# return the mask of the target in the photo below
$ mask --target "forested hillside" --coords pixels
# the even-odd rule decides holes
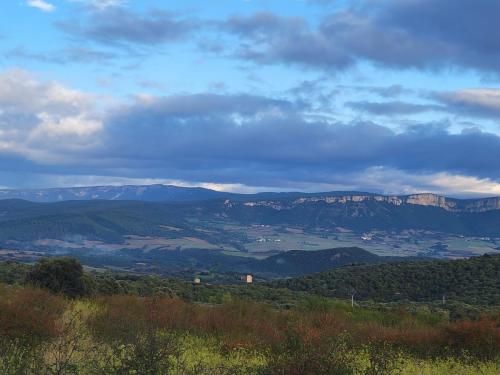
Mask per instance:
[[[500,255],[486,255],[465,260],[445,261],[438,260],[414,262],[404,262],[370,265],[347,266],[320,273],[292,279],[277,281],[273,285],[297,291],[303,291],[315,293],[326,296],[344,298],[355,292],[355,299],[385,302],[402,300],[419,301],[428,301],[441,300],[444,296],[447,301],[460,301],[471,304],[484,305],[500,305]]]

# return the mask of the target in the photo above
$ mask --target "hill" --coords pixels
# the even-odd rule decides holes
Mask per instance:
[[[367,264],[400,261],[402,257],[386,257],[378,256],[360,248],[335,248],[331,249],[312,251],[302,251],[294,250],[275,255],[262,259],[255,259],[251,257],[228,255],[221,251],[211,251],[190,249],[166,251],[156,250],[145,252],[138,250],[124,252],[118,256],[101,255],[87,256],[83,254],[72,253],[72,255],[81,259],[84,264],[97,267],[133,268],[140,261],[154,266],[150,269],[141,266],[141,272],[168,270],[170,272],[185,272],[189,270],[203,270],[215,272],[228,272],[249,273],[255,274],[261,277],[272,278],[296,276],[319,272],[329,269],[354,264]]]
[[[500,305],[500,255],[485,255],[465,260],[444,261],[438,260],[415,262],[402,262],[367,265],[348,266],[298,278],[277,281],[273,285],[280,288],[284,287],[294,291],[303,291],[333,297],[345,298],[354,290],[356,299],[389,302],[400,300],[421,301],[430,301],[441,300],[444,295],[446,300],[463,302],[476,305]]]
[[[31,240],[51,238],[56,239],[62,239],[70,237],[79,237],[94,240],[101,240],[113,242],[120,242],[124,234],[149,235],[168,233],[159,226],[171,224],[182,225],[183,219],[175,215],[175,206],[167,207],[162,204],[137,201],[70,201],[54,203],[37,203],[20,200],[0,200],[0,240]]]
[[[269,273],[281,275],[302,275],[319,272],[329,269],[357,263],[378,263],[380,262],[394,260],[392,257],[381,257],[360,248],[352,247],[354,248],[340,248],[311,251],[306,251],[294,250],[271,256],[264,259],[255,261],[251,263],[250,271],[262,273]]]

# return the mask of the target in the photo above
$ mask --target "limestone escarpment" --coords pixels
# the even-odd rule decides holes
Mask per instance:
[[[403,196],[360,194],[338,195],[328,195],[301,197],[294,200],[290,203],[281,201],[273,201],[265,200],[248,202],[244,203],[247,207],[260,206],[264,206],[279,210],[290,208],[309,203],[323,202],[329,204],[346,204],[350,202],[366,202],[370,201],[383,202],[398,206],[407,204],[438,207],[453,212],[465,212],[469,213],[482,212],[500,209],[500,197],[484,198],[463,200],[446,197],[430,193],[422,193]]]

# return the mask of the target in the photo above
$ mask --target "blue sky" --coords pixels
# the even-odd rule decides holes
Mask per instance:
[[[500,3],[493,0],[466,0],[458,4],[451,0],[258,0],[155,1],[151,0],[9,0],[1,3],[0,19],[0,185],[9,189],[102,184],[169,183],[237,191],[288,190],[361,190],[387,193],[434,192],[458,196],[500,195],[500,40]]]

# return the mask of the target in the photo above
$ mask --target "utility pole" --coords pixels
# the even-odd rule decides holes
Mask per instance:
[[[352,287],[350,292],[351,298],[351,307],[354,308],[354,297],[356,293],[356,290],[353,288]]]

